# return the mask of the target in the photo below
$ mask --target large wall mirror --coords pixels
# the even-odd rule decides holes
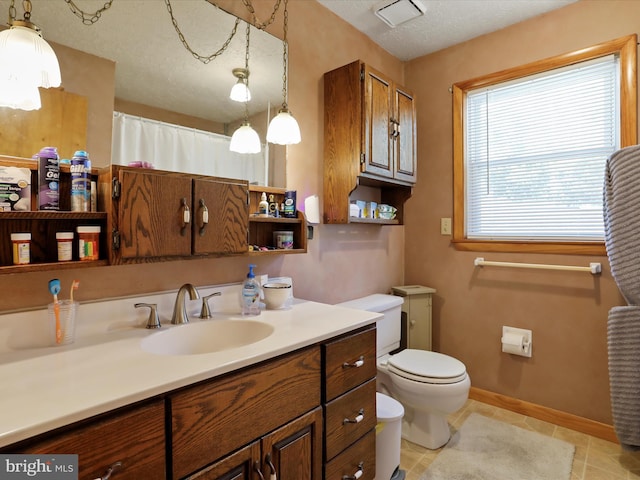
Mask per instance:
[[[237,80],[232,71],[245,65],[247,39],[245,22],[205,0],[149,0],[115,0],[96,22],[88,25],[72,12],[66,0],[33,0],[32,21],[41,27],[44,38],[48,41],[115,62],[115,87],[114,110],[135,117],[231,136],[247,115],[252,127],[259,133],[264,150],[251,160],[265,170],[249,179],[255,183],[279,187],[286,187],[286,148],[266,143],[266,132],[269,119],[275,115],[282,102],[283,67],[282,62],[283,45],[281,40],[263,30],[251,26],[249,38],[249,84],[251,99],[247,104],[230,100],[229,92]],[[206,168],[201,171],[181,165],[183,153],[177,152],[175,165],[166,169],[239,178],[247,177]],[[75,4],[90,16],[105,6],[105,0],[76,0]],[[228,159],[221,153],[206,162],[239,162],[230,154]],[[205,63],[195,58],[193,52],[206,58],[222,48],[223,52]],[[10,0],[0,0],[0,14],[8,11]],[[16,1],[17,17],[22,18],[21,2]],[[63,69],[61,88],[65,88],[65,74]],[[125,163],[113,155],[113,163]],[[138,160],[153,162],[153,158],[139,158]],[[75,68],[76,75],[82,72],[82,68]]]

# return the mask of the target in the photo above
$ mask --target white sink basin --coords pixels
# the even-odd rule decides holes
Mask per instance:
[[[175,327],[149,335],[141,341],[141,348],[148,352],[161,355],[190,355],[212,353],[240,347],[255,343],[271,335],[274,330],[273,326],[263,322],[251,320],[229,320],[222,319],[216,320],[201,321]]]

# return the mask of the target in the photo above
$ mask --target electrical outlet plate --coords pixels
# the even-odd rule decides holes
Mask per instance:
[[[440,227],[441,235],[451,235],[451,218],[441,218],[440,221]]]

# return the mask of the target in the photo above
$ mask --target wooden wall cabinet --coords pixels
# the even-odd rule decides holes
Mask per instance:
[[[395,224],[402,223],[403,204],[411,195],[416,180],[417,162],[416,117],[414,97],[409,91],[393,82],[389,78],[360,61],[357,61],[326,73],[324,79],[324,223],[348,223],[352,221]],[[349,216],[350,195],[360,185],[379,189],[379,202],[397,207],[397,216],[395,220],[359,219]]]
[[[108,223],[110,259],[112,264],[165,260],[202,255],[223,255],[242,254],[247,253],[248,185],[246,181],[186,174],[157,170],[118,166],[112,166],[100,172],[100,202],[108,213]]]

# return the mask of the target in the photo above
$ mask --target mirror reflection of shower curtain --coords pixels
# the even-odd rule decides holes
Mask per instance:
[[[135,161],[150,162],[157,169],[213,176],[247,180],[251,183],[265,185],[267,181],[264,155],[267,150],[263,148],[261,153],[253,154],[240,154],[229,150],[230,137],[209,132],[130,115],[114,111],[112,145],[112,164],[125,165]]]

